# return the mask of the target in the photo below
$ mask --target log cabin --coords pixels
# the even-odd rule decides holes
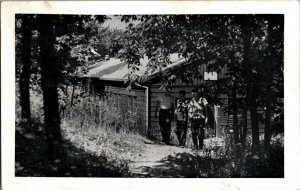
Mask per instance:
[[[158,119],[155,115],[156,98],[165,92],[162,87],[163,79],[177,72],[182,72],[182,69],[190,69],[189,66],[201,65],[197,68],[199,75],[196,77],[191,77],[189,81],[184,81],[179,77],[174,77],[172,84],[172,95],[178,99],[180,90],[185,90],[187,99],[192,97],[191,91],[197,86],[202,84],[207,85],[225,77],[228,71],[226,65],[217,72],[208,71],[207,65],[197,63],[197,61],[191,62],[182,57],[179,57],[176,53],[169,56],[171,64],[166,64],[166,66],[158,69],[153,72],[150,72],[147,66],[149,60],[146,58],[140,60],[139,70],[134,71],[136,75],[140,76],[139,82],[134,85],[128,85],[129,68],[127,64],[119,59],[111,58],[99,62],[88,67],[87,73],[81,76],[83,81],[88,81],[93,87],[93,89],[103,95],[110,96],[110,100],[115,102],[113,105],[117,107],[122,112],[127,114],[131,125],[138,128],[139,133],[152,139],[159,140],[161,139],[161,134]],[[214,129],[211,133],[212,136],[222,137],[233,123],[232,116],[226,110],[228,103],[228,97],[225,95],[221,95],[217,97],[221,105],[212,105],[211,108],[214,119]],[[248,123],[247,123],[249,132],[251,131],[250,122],[250,117],[248,112]],[[242,116],[241,111],[238,114],[238,121],[242,122]],[[260,123],[260,133],[263,133],[263,125]]]

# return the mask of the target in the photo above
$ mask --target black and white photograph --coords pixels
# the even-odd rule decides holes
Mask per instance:
[[[59,176],[82,177],[188,177],[192,178],[205,177],[284,177],[284,138],[283,53],[284,15],[42,15],[16,14],[16,153],[15,172],[16,176]]]
[[[283,13],[253,14],[224,14],[220,13],[208,14],[162,14],[67,14],[31,13],[14,13],[14,16],[14,113],[14,126],[9,126],[14,133],[14,177],[59,177],[69,178],[194,178],[216,179],[223,178],[260,178],[285,179],[286,175],[286,130],[297,126],[286,126],[285,115],[286,111],[285,74],[285,50],[286,17]],[[228,185],[224,185],[224,189],[230,189]]]

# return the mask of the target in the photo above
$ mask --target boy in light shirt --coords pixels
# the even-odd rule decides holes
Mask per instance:
[[[201,88],[197,88],[192,91],[193,97],[190,101],[188,105],[188,113],[189,121],[191,124],[192,136],[194,147],[195,150],[203,149],[204,132],[204,128],[207,122],[207,111],[208,103],[206,99],[204,97],[204,87],[199,87]]]

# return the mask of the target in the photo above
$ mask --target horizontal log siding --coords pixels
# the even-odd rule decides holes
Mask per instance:
[[[161,139],[160,127],[159,126],[158,118],[154,117],[156,116],[155,110],[156,104],[156,97],[161,95],[165,92],[163,90],[159,89],[159,86],[154,85],[154,86],[150,88],[150,102],[151,102],[149,118],[149,131],[148,131],[151,137],[153,137],[157,139]],[[223,105],[219,106],[216,120],[217,125],[216,132],[219,137],[220,133],[223,129],[224,126],[227,131],[231,125],[232,126],[233,122],[232,119],[232,115],[229,115],[227,112],[228,103],[228,99],[226,95],[222,95],[219,97],[221,104]],[[179,96],[178,92],[181,90],[185,90],[187,92],[186,95],[187,98],[191,98],[192,96],[191,92],[194,87],[190,86],[175,86],[172,90],[172,95],[176,98],[180,97]],[[251,127],[250,114],[248,111],[247,130],[247,134],[251,134]],[[242,110],[238,110],[238,119],[239,125],[242,121],[242,115],[241,117]],[[264,133],[264,127],[263,123],[259,123],[259,131],[261,134]],[[261,110],[258,112],[261,113]]]
[[[158,118],[154,117],[156,116],[155,108],[156,109],[157,102],[156,98],[164,93],[164,90],[158,88],[161,86],[157,85],[153,85],[150,89],[149,87],[150,93],[150,100],[149,100],[151,103],[149,111],[149,128],[148,132],[150,137],[160,140],[161,138],[161,134],[159,125]],[[185,90],[186,92],[186,97],[188,98],[192,98],[192,96],[191,91],[195,88],[192,86],[174,86],[172,89],[172,95],[173,95],[175,99],[179,98],[179,93],[177,93],[181,90]],[[223,113],[222,118],[224,120],[223,124],[224,122],[227,126],[228,121],[228,117],[229,116],[225,115],[225,112],[221,112]],[[227,100],[226,97],[222,96],[220,97],[222,97]]]
[[[116,94],[120,96],[120,107],[121,111],[124,115],[128,115],[128,119],[133,123],[135,123],[138,128],[139,133],[145,136],[147,135],[146,126],[146,116],[147,118],[146,111],[146,98],[144,90],[134,89],[130,90],[132,91],[126,90],[126,88],[125,87],[105,86],[105,91],[107,96],[109,96],[112,94]],[[129,97],[134,97],[136,101],[137,112],[136,115],[129,115],[129,108],[128,105]]]

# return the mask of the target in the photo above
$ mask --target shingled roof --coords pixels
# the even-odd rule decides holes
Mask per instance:
[[[81,77],[88,78],[97,78],[101,80],[116,81],[124,81],[128,80],[128,75],[129,71],[128,66],[125,62],[123,62],[119,59],[113,58],[108,59],[110,60],[104,60],[88,67],[88,72]],[[172,64],[167,64],[167,66],[162,68],[161,70],[158,69],[153,72],[149,74],[147,71],[148,68],[147,65],[150,59],[146,58],[141,58],[140,60],[141,66],[137,67],[140,69],[135,72],[138,76],[152,76],[160,72],[165,70],[179,65],[187,61],[183,57],[179,57],[177,53],[175,53],[170,55],[170,60]]]

